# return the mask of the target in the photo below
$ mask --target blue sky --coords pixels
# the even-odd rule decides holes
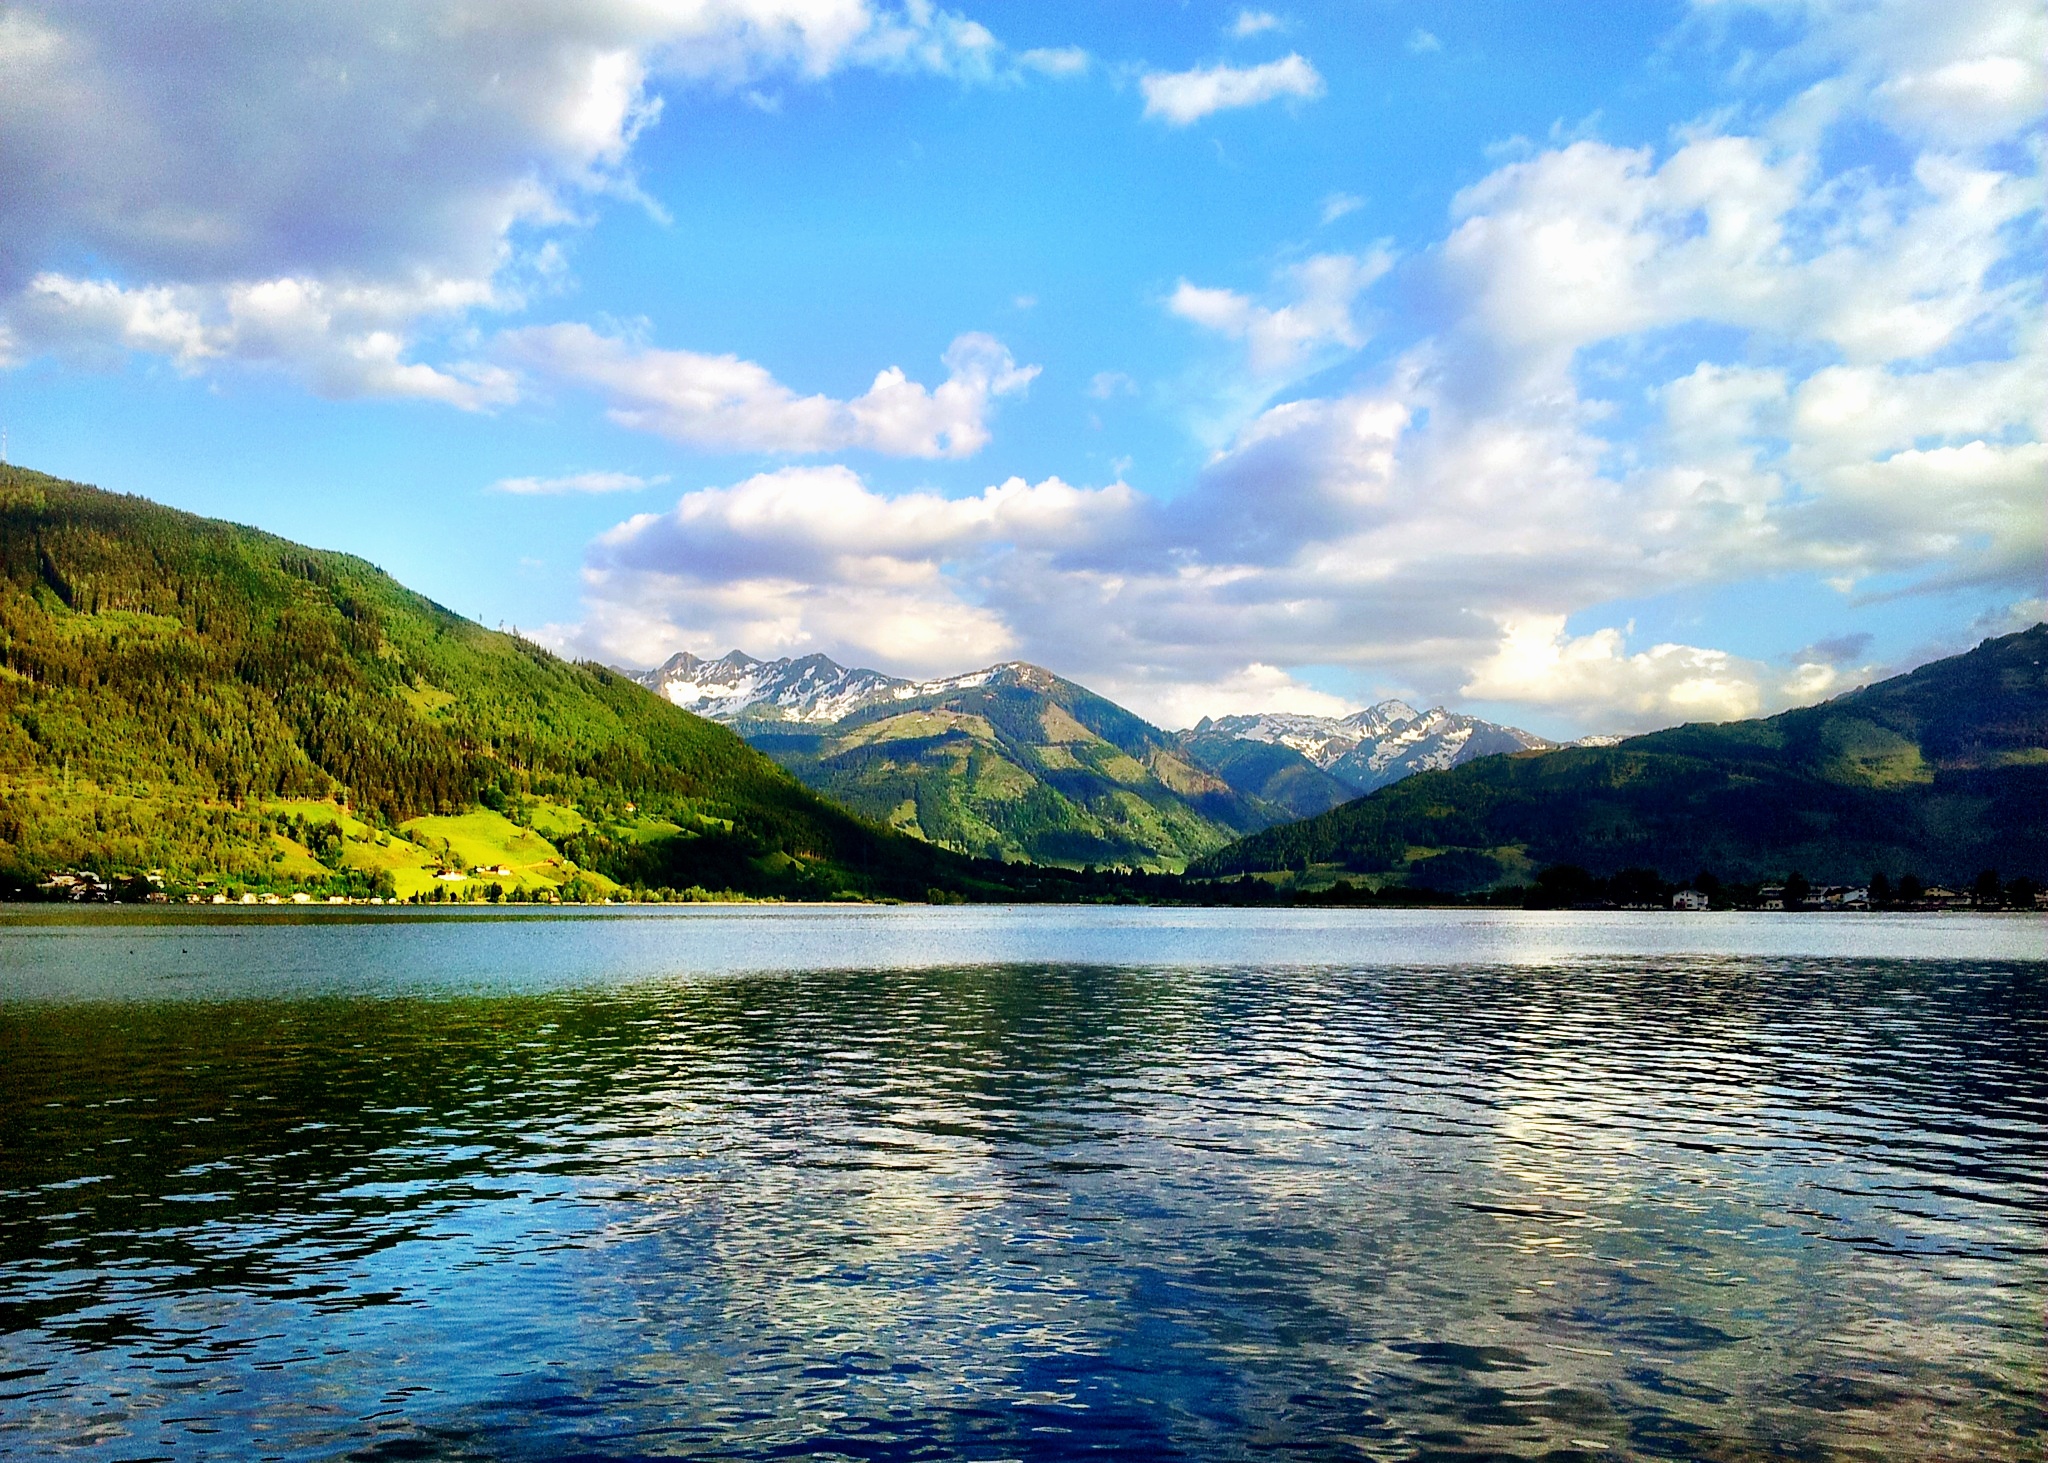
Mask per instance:
[[[165,7],[0,5],[0,404],[14,461],[363,555],[458,610],[621,665],[675,652],[810,653],[914,675],[1025,657],[1070,675],[1170,726],[1229,711],[1346,709],[1395,693],[1565,734],[1753,714],[1816,698],[2043,615],[2042,133],[2048,28],[2041,6],[1984,0],[1717,0],[1621,6],[1352,3],[1302,6],[890,5],[874,0],[712,0],[548,6]]]

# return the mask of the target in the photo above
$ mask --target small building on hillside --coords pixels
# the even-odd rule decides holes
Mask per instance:
[[[1672,895],[1671,906],[1674,910],[1693,911],[1704,911],[1710,908],[1710,898],[1704,892],[1694,889],[1682,889]]]

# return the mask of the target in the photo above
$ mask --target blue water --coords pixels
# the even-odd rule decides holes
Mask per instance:
[[[0,1457],[165,1458],[2042,1458],[2048,1239],[2048,926],[2024,918],[838,909],[609,911],[592,917],[163,917],[135,911],[0,916]]]

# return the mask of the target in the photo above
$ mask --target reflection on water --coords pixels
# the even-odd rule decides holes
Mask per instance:
[[[1065,1457],[2040,1458],[2044,1446],[2042,1298],[2048,1289],[2048,966],[2021,961],[1915,962],[1687,956],[1500,965],[1162,968],[1044,964],[744,975],[476,995],[0,1002],[0,1455],[12,1457]]]

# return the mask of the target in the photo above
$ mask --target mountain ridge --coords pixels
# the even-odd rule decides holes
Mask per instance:
[[[1008,663],[925,682],[903,682],[834,722],[734,718],[733,727],[811,786],[878,821],[973,856],[1069,865],[1098,864],[1170,871],[1244,833],[1283,819],[1286,812],[1241,794],[1222,778],[1189,760],[1171,736],[1083,687],[1027,662]]]
[[[1635,867],[1682,879],[1704,868],[1725,879],[1781,878],[1792,872],[1847,883],[1888,869],[1963,880],[1990,867],[2038,875],[2048,858],[2048,623],[2038,625],[1820,703],[1760,719],[1669,728],[1605,745],[1487,758],[1414,776],[1312,818],[1262,831],[1197,862],[1190,871],[1210,877],[1262,873],[1325,880],[1343,874],[1458,893],[1528,877],[1545,865],[1575,865],[1602,877]]]
[[[726,728],[677,709],[602,666],[564,661],[534,643],[466,621],[358,558],[16,467],[0,467],[0,872],[15,882],[66,865],[124,867],[261,889],[320,887],[338,893],[533,894],[634,886],[825,897],[844,891],[922,897],[931,886],[961,887],[973,872],[944,852],[865,821],[817,795]],[[507,870],[491,884],[471,877],[477,866]]]

